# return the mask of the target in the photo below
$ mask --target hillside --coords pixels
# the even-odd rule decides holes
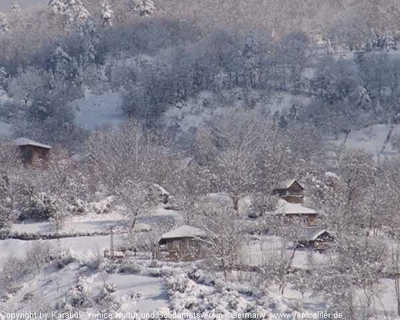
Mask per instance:
[[[15,0],[0,2],[0,320],[101,319],[269,319],[332,318],[354,320],[400,320],[400,53],[400,1],[375,0],[305,1],[283,0],[210,1],[146,0]]]

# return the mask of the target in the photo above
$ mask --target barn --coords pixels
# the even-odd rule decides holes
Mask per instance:
[[[20,151],[21,158],[24,165],[37,166],[48,163],[51,146],[44,144],[25,138],[19,138],[13,141],[15,146],[16,145]]]
[[[161,260],[176,261],[191,261],[201,259],[204,255],[204,253],[202,241],[206,236],[205,232],[201,229],[186,225],[184,225],[162,235],[159,241],[159,248],[157,258]]]

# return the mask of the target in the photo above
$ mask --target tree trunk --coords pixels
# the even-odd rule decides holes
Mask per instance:
[[[238,215],[239,213],[239,196],[237,194],[233,194],[232,199],[233,197],[233,205],[234,209]]]

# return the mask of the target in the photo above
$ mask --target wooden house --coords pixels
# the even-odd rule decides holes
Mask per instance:
[[[293,179],[291,180],[284,181],[280,183],[279,183],[275,189],[273,190],[273,194],[277,195],[282,199],[286,200],[287,202],[294,203],[303,203],[304,201],[304,188],[297,180]]]
[[[18,148],[20,152],[21,158],[24,165],[37,166],[46,165],[49,159],[50,152],[51,146],[44,144],[25,138],[19,138],[15,140],[14,139],[14,143]]]
[[[203,258],[204,254],[202,239],[204,239],[206,235],[203,230],[190,226],[184,225],[162,235],[159,241],[159,249],[156,257],[161,260],[176,261],[191,261]]]
[[[319,228],[305,228],[299,231],[299,247],[306,248],[311,248],[317,251],[322,252],[326,251],[330,246],[334,239],[332,235],[325,229]]]
[[[281,199],[278,200],[277,208],[275,214],[284,216],[286,222],[290,223],[291,220],[297,219],[301,219],[309,226],[313,226],[319,214],[313,209],[307,207],[302,204],[296,203],[291,203]]]

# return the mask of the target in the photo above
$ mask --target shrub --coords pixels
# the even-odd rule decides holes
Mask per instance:
[[[119,266],[118,271],[119,273],[126,274],[140,274],[142,271],[142,267],[134,260],[126,260]]]

